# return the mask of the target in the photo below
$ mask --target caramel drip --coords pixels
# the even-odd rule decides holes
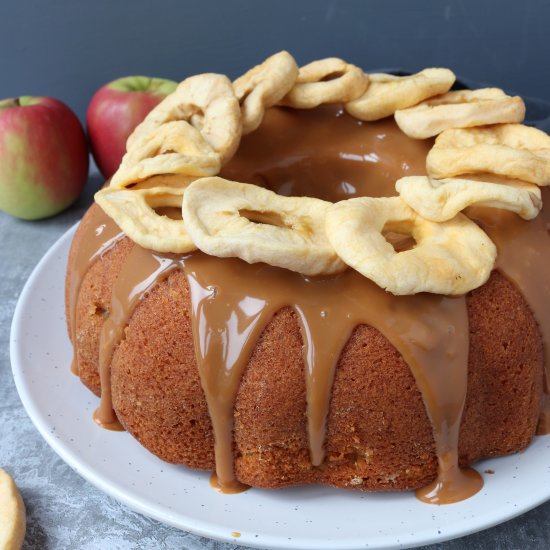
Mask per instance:
[[[354,327],[344,321],[340,327],[337,323],[340,319],[339,311],[334,308],[334,298],[339,301],[339,297],[333,294],[328,296],[328,300],[316,304],[314,300],[322,291],[323,283],[330,284],[326,281],[309,279],[308,292],[303,296],[304,300],[296,300],[297,296],[293,296],[293,306],[299,315],[300,324],[304,345],[304,363],[306,367],[306,393],[309,445],[310,449],[311,461],[314,466],[320,466],[324,459],[324,451],[323,446],[326,433],[326,424],[334,375],[337,363],[343,349],[349,338]],[[348,315],[346,320],[351,321]],[[337,325],[339,330],[334,330]]]
[[[114,412],[112,404],[111,379],[110,365],[114,351],[124,336],[124,331],[132,313],[137,305],[150,290],[173,270],[179,266],[179,261],[169,256],[157,254],[134,244],[114,285],[112,293],[110,314],[103,325],[100,337],[99,369],[101,385],[101,403],[94,413],[94,420],[102,427],[113,430],[119,430],[123,429]]]
[[[482,486],[479,476],[464,474],[458,467],[458,435],[467,386],[468,322],[465,299],[430,295],[395,297],[352,270],[332,278],[308,278],[296,273],[261,264],[249,265],[238,259],[220,259],[197,253],[185,258],[184,265],[191,291],[193,328],[199,369],[214,428],[217,479],[220,486],[231,489],[235,484],[233,462],[233,409],[241,377],[262,331],[276,312],[286,306],[294,307],[298,315],[304,342],[304,362],[306,366],[306,393],[311,457],[313,465],[321,465],[324,457],[323,447],[333,376],[340,354],[355,327],[363,323],[377,328],[401,353],[411,368],[423,397],[428,415],[432,423],[439,462],[439,475],[426,500],[433,502],[452,502],[475,493]]]
[[[537,432],[541,435],[550,433],[550,360],[550,263],[547,252],[550,246],[550,190],[543,188],[542,193],[544,207],[541,214],[531,221],[525,221],[513,213],[502,210],[477,207],[468,209],[468,215],[479,223],[497,246],[498,254],[496,267],[518,287],[529,305],[540,328],[543,344],[545,372],[545,394],[541,407],[541,415]]]
[[[197,255],[186,262],[186,273],[191,295],[193,332],[196,356],[201,380],[211,418],[215,441],[215,457],[217,482],[223,491],[235,491],[241,484],[234,478],[233,459],[233,408],[241,377],[261,333],[270,318],[270,313],[261,297],[251,296],[243,291],[243,284],[246,280],[223,268],[215,273],[203,271],[208,264],[208,260],[200,261],[206,257]]]
[[[216,490],[224,494],[237,494],[245,491],[250,487],[246,485],[233,480],[230,485],[221,485],[218,479],[216,471],[211,474],[209,481],[211,487]]]
[[[78,366],[76,339],[78,329],[76,312],[78,296],[83,279],[91,265],[119,240],[125,236],[118,227],[99,207],[96,206],[89,210],[86,222],[89,228],[74,250],[71,263],[68,270],[69,276],[68,303],[70,333],[73,341],[73,359],[71,363],[71,371],[78,376],[79,371]]]

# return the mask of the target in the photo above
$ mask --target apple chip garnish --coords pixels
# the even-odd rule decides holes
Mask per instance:
[[[409,76],[401,77],[383,73],[377,73],[369,74],[369,85],[364,94],[356,99],[345,104],[346,111],[359,120],[370,121],[381,119],[394,114],[396,110],[411,107],[428,98],[447,92],[453,85],[456,77],[451,70],[443,68],[427,68],[420,72]]]
[[[194,251],[196,247],[187,232],[185,225],[181,219],[173,219],[158,212],[170,208],[181,212],[182,199],[185,187],[166,186],[138,189],[119,189],[107,187],[96,193],[95,200],[100,206],[134,242],[146,248],[161,252],[184,253]]]
[[[111,180],[111,187],[123,188],[154,175],[176,173],[194,176],[216,174],[223,163],[233,155],[239,145],[241,134],[241,123],[240,108],[230,80],[223,75],[211,74],[203,74],[188,78],[179,84],[175,92],[167,97],[153,109],[131,135],[127,142],[127,151],[118,170]]]
[[[436,222],[443,222],[452,219],[461,211],[469,206],[483,206],[502,209],[514,212],[526,220],[534,219],[542,209],[541,190],[535,185],[521,182],[497,183],[474,180],[460,179],[449,179],[437,180],[423,176],[413,176],[399,179],[396,183],[396,189],[406,203],[425,219]]]
[[[402,131],[411,138],[422,139],[432,137],[449,128],[465,128],[500,123],[515,123],[522,122],[525,116],[525,106],[523,100],[518,96],[510,97],[498,88],[484,88],[486,89],[452,91],[424,101],[413,107],[395,111],[395,120]]]
[[[111,180],[110,187],[121,189],[137,183],[159,174],[174,174],[187,176],[200,177],[217,174],[221,167],[219,156],[206,141],[200,131],[185,121],[171,121],[162,125],[152,132],[148,139],[138,142],[126,153],[118,170]]]
[[[520,124],[501,124],[484,127],[463,129],[447,129],[438,136],[426,159],[426,167],[429,175],[437,179],[453,177],[465,174],[488,173],[545,186],[550,184],[550,136],[540,130]]]
[[[230,181],[217,177],[198,179],[186,189],[183,205],[183,216],[189,235],[198,248],[208,254],[220,257],[238,257],[250,263],[263,262],[307,275],[329,274],[343,271],[346,267],[334,251],[325,234],[325,214],[331,203],[317,199],[304,197],[285,197],[254,185]]]
[[[369,84],[369,78],[361,69],[338,58],[328,58],[312,62],[300,68],[296,81],[293,87],[280,103],[284,105],[299,109],[309,109],[317,107],[322,104],[333,103],[344,103],[356,99],[364,93]]]
[[[5,550],[19,550],[22,546],[24,540],[26,527],[26,520],[25,507],[21,496],[12,478],[8,475],[6,471],[0,468],[0,549]]]
[[[451,295],[460,295],[480,286],[488,279],[496,259],[496,247],[485,233],[472,221],[462,214],[442,223],[436,223],[423,219],[399,197],[385,198],[355,198],[339,202],[329,208],[326,218],[327,235],[337,254],[349,265],[384,289],[396,295],[405,295],[423,292]],[[416,244],[412,249],[397,252],[384,236],[383,232],[393,232],[412,236]]]
[[[298,75],[298,67],[293,57],[287,51],[282,51],[268,58],[261,64],[253,68],[233,82],[235,94],[241,105],[243,136],[257,129],[263,120],[265,110],[278,103],[292,88]]]

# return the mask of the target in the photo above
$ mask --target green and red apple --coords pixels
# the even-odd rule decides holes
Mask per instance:
[[[53,98],[24,96],[17,98],[0,100],[0,209],[16,217],[32,220],[48,217],[60,212],[69,206],[79,195],[87,179],[89,162],[88,149],[84,131],[76,115],[63,103]]]
[[[135,128],[157,104],[176,89],[177,83],[170,80],[140,76],[130,76],[117,79],[105,85],[94,94],[87,111],[86,119],[88,134],[94,158],[99,169],[105,178],[109,178],[115,173],[119,166],[126,149],[126,141]]]

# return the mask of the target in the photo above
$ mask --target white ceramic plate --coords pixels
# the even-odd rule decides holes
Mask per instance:
[[[103,430],[96,426],[91,417],[98,400],[69,371],[72,349],[66,333],[64,306],[64,272],[74,226],[49,251],[34,270],[21,294],[14,316],[11,335],[11,357],[14,377],[22,402],[35,425],[49,444],[71,467],[103,491],[137,511],[178,528],[212,538],[256,547],[314,549],[402,548],[443,541],[486,528],[525,512],[550,498],[550,436],[537,438],[526,452],[509,457],[485,461],[477,465],[478,471],[495,470],[493,475],[484,474],[485,486],[480,493],[461,503],[439,507],[421,503],[411,494],[369,495],[318,487],[271,491],[252,489],[239,495],[223,495],[209,488],[208,475],[163,463],[143,448],[128,434]]]

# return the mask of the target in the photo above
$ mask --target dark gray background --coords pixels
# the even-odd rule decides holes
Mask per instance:
[[[461,76],[502,87],[524,95],[550,99],[550,47],[549,42],[550,0],[362,0],[282,0],[276,1],[248,0],[168,0],[157,2],[142,0],[98,0],[89,2],[70,0],[2,0],[0,14],[0,98],[27,94],[53,96],[66,102],[83,118],[88,102],[96,89],[116,77],[133,74],[168,77],[177,80],[199,72],[222,72],[234,78],[275,51],[287,49],[302,63],[326,56],[339,56],[366,69],[377,67],[397,67],[413,71],[429,66],[447,66]]]

